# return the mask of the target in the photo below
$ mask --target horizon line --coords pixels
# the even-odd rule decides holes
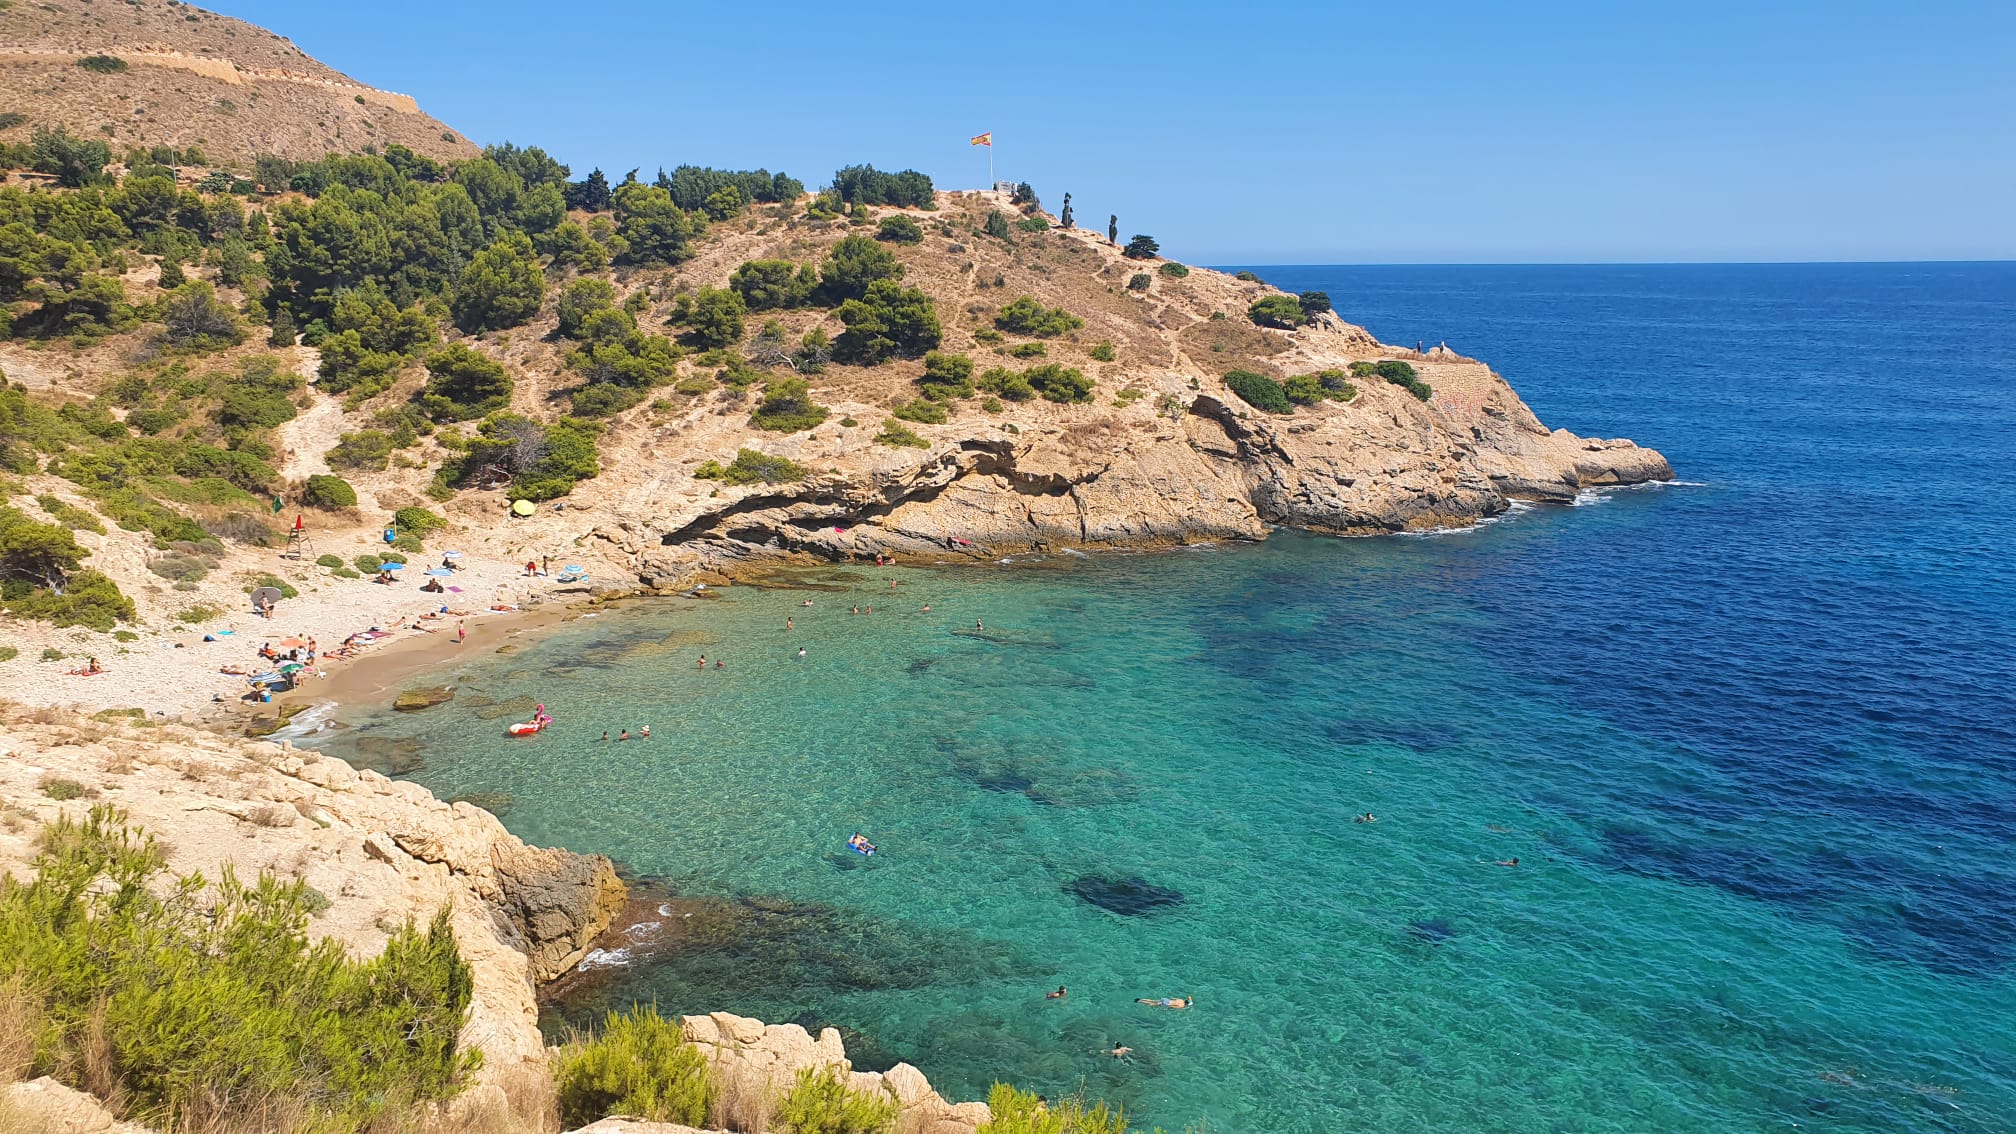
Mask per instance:
[[[1537,261],[1500,260],[1420,260],[1329,261],[1325,260],[1261,262],[1257,261],[1225,261],[1197,265],[1213,270],[1271,267],[1666,267],[1798,266],[2016,265],[2016,257],[1987,257],[1962,259],[1843,259],[1787,260],[1585,260]]]

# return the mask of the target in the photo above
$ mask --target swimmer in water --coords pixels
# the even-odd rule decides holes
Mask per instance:
[[[1133,1048],[1117,1044],[1113,1048],[1104,1053],[1116,1059],[1123,1059],[1129,1057],[1133,1052]]]
[[[707,660],[705,655],[700,655],[698,662],[698,668],[702,670],[706,669]]]
[[[813,600],[808,599],[803,601],[801,605],[804,607],[811,607],[813,604]]]
[[[626,741],[631,738],[627,728],[622,730],[620,735],[618,738],[619,741]]]
[[[921,612],[930,612],[931,608],[928,603],[921,608]]]
[[[641,728],[640,738],[648,739],[651,735],[650,727],[646,725]]]
[[[1373,823],[1377,821],[1376,817],[1373,813],[1368,812],[1354,818],[1356,823]]]
[[[805,647],[800,647],[797,653],[798,657],[802,658],[807,656],[807,651]]]
[[[975,629],[984,631],[984,623],[978,618],[976,618]]]
[[[718,670],[725,667],[725,662],[717,659],[714,664],[714,668]]]
[[[1046,1000],[1061,1000],[1067,998],[1067,988],[1061,984],[1057,991],[1046,993]]]
[[[1194,1003],[1194,997],[1182,997],[1178,998],[1137,998],[1137,1003],[1150,1006],[1179,1010],[1191,1007]]]
[[[610,740],[609,733],[608,735],[606,729],[600,738],[601,741],[605,742]]]
[[[850,848],[865,854],[874,849],[864,835],[857,832],[850,836],[846,843]]]
[[[793,619],[787,616],[786,627],[787,631],[790,631],[794,629]]]
[[[1520,861],[1516,856],[1508,860],[1497,860],[1493,864],[1505,867],[1517,867]]]

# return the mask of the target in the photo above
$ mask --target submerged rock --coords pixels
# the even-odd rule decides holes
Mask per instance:
[[[511,792],[475,792],[456,796],[451,799],[450,803],[465,802],[480,808],[501,819],[508,815],[513,805],[514,798]]]
[[[418,712],[451,701],[455,696],[454,686],[440,686],[405,690],[396,696],[393,705],[394,710],[402,712]]]
[[[1065,890],[1083,901],[1123,916],[1138,917],[1183,904],[1186,898],[1180,891],[1151,884],[1141,877],[1115,878],[1084,876],[1065,884]]]
[[[1425,919],[1410,922],[1407,929],[1408,935],[1414,941],[1430,945],[1439,945],[1456,937],[1456,931],[1451,923],[1443,919]]]

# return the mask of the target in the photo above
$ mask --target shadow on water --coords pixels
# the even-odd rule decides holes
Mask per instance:
[[[667,1014],[726,1010],[775,1022],[803,1016],[835,1022],[849,1018],[842,1005],[848,995],[943,986],[966,988],[1003,981],[1033,980],[1037,970],[1006,943],[966,933],[877,918],[852,909],[772,898],[678,897],[647,881],[633,885],[631,902],[580,968],[543,990],[542,1026],[551,1034],[597,1021],[603,1013],[638,1003],[655,1003]]]

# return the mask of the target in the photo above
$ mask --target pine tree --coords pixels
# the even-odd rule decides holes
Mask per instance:
[[[1068,192],[1064,194],[1062,210],[1060,217],[1060,228],[1069,229],[1074,228],[1073,212],[1071,206],[1071,196]]]

